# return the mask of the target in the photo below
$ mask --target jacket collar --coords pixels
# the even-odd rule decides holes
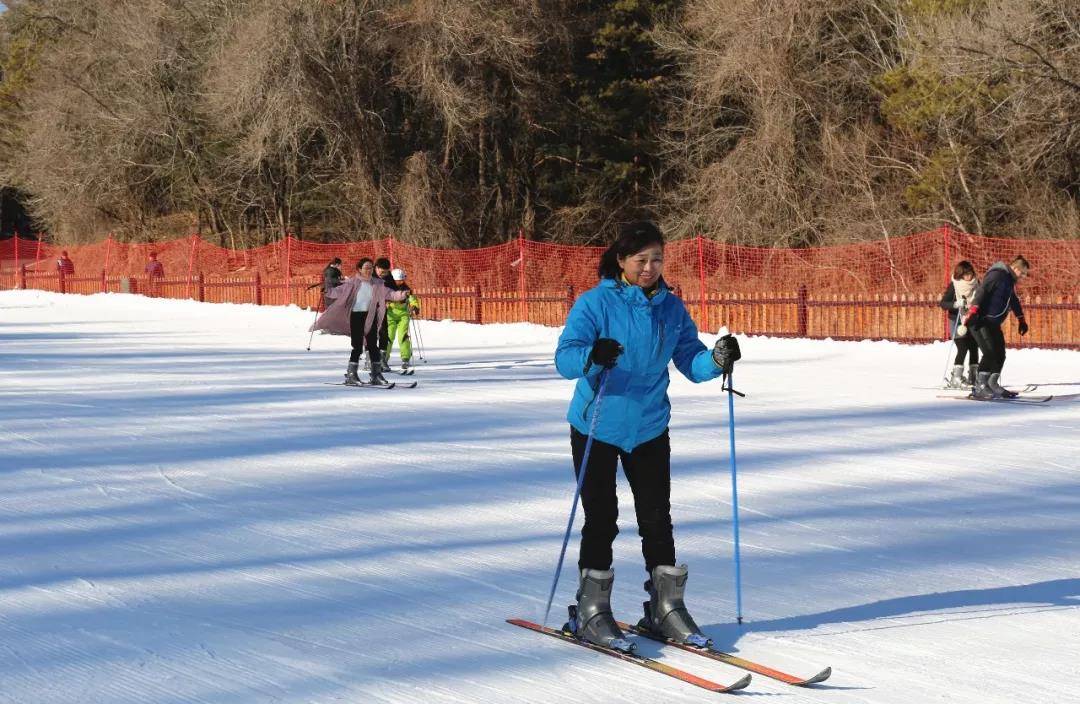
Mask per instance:
[[[670,289],[665,280],[661,277],[657,285],[657,290],[651,297],[647,296],[641,287],[632,285],[620,280],[608,278],[602,279],[599,286],[612,289],[629,303],[636,306],[658,306],[666,297]]]

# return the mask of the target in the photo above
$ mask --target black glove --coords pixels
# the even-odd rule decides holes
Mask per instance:
[[[1021,336],[1026,335],[1029,329],[1029,327],[1024,318],[1019,318],[1018,331]]]
[[[623,347],[618,341],[608,338],[599,338],[594,344],[589,359],[589,363],[586,369],[593,364],[601,365],[608,370],[616,366],[618,356],[623,352]]]
[[[732,334],[727,334],[717,340],[713,350],[712,355],[714,362],[719,368],[723,370],[723,375],[730,375],[733,370],[734,363],[741,358],[741,353],[737,339]]]

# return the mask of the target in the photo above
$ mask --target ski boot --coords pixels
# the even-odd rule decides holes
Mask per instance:
[[[643,602],[644,616],[639,623],[639,627],[676,642],[702,648],[712,646],[712,641],[703,634],[687,610],[683,598],[688,572],[686,565],[677,566],[659,565],[652,570],[650,579],[643,585],[650,596],[649,601]]]
[[[595,644],[629,653],[634,651],[636,645],[624,637],[613,616],[610,605],[610,595],[614,579],[614,570],[583,569],[580,576],[579,589],[576,596],[578,604],[569,606],[569,620],[563,630],[573,634],[578,638]]]
[[[953,365],[951,373],[946,382],[946,388],[951,389],[961,389],[965,387],[964,378],[964,367],[961,365]]]
[[[360,381],[357,374],[358,362],[349,362],[345,376],[345,385],[360,385]]]
[[[383,357],[380,363],[380,371],[384,373],[389,373],[393,372],[393,370],[389,363],[387,358]]]
[[[978,365],[972,365],[966,368],[966,386],[972,388],[976,387],[977,381]]]
[[[992,390],[996,398],[1014,398],[1019,395],[1017,392],[1011,391],[1002,386],[999,381],[1000,377],[1000,373],[992,373],[988,379],[988,385]]]
[[[410,364],[409,360],[402,360],[400,371],[401,375],[409,375],[413,372],[410,368]]]
[[[990,372],[978,372],[976,384],[972,392],[972,396],[980,399],[987,400],[995,398],[995,393],[989,384]]]

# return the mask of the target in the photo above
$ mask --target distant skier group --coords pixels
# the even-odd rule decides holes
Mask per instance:
[[[383,374],[392,370],[389,361],[394,345],[398,347],[401,360],[401,373],[411,374],[412,342],[409,330],[411,319],[420,312],[420,302],[406,282],[406,272],[400,268],[393,268],[386,257],[375,259],[364,257],[357,262],[355,276],[343,278],[340,258],[334,258],[323,271],[323,311],[310,330],[350,336],[351,351],[345,374],[345,385],[390,385]],[[360,359],[365,351],[368,379],[363,383],[359,376]]]
[[[1000,377],[1006,357],[1006,345],[1002,327],[1010,311],[1017,317],[1019,335],[1026,335],[1029,328],[1019,299],[1015,291],[1016,284],[1029,275],[1030,265],[1023,256],[1016,256],[1008,265],[1000,261],[992,265],[980,281],[972,264],[966,260],[957,263],[953,270],[951,280],[940,301],[940,306],[948,311],[956,352],[951,373],[946,381],[947,388],[971,388],[973,396],[980,399],[1014,398],[1019,394],[1001,385]]]

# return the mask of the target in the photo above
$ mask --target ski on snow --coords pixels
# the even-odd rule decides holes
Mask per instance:
[[[618,624],[624,631],[648,638],[658,642],[673,646],[685,651],[695,653],[704,657],[721,662],[795,686],[802,687],[822,682],[831,677],[831,667],[827,667],[815,675],[805,679],[782,672],[758,663],[741,658],[710,647],[699,647],[670,640],[638,626],[619,622]]]
[[[599,645],[580,639],[571,634],[558,629],[547,627],[522,619],[507,619],[508,623],[569,642],[651,670],[712,692],[720,693],[737,691],[748,686],[751,680],[751,675],[747,675],[730,685],[723,685],[700,677],[645,656]]]
[[[980,398],[969,394],[964,396],[956,395],[939,395],[938,398],[943,398],[996,403],[1033,404],[1039,404],[1048,402],[1054,398],[1054,395],[1038,396],[1022,395],[1009,398]]]
[[[394,388],[403,389],[408,389],[415,388],[419,383],[414,381],[409,383],[405,383],[391,382],[387,384],[373,384],[365,382],[361,382],[356,384],[349,384],[342,382],[323,382],[328,385],[341,386],[356,388],[368,388],[389,390]]]

